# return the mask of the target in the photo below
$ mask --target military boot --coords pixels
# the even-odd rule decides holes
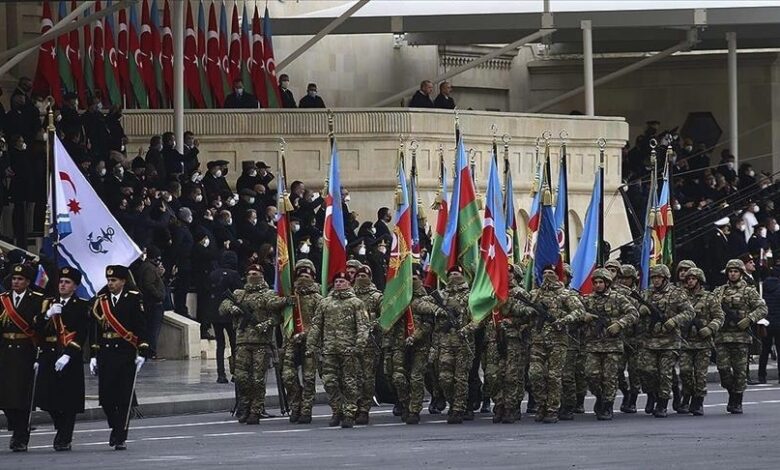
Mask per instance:
[[[467,409],[465,413],[463,413],[463,420],[466,421],[473,421],[475,417],[474,415],[474,411],[470,409]]]
[[[704,397],[692,397],[691,401],[690,412],[693,416],[702,416],[704,413],[703,407],[703,403]]]
[[[543,408],[538,408],[535,414],[535,419],[534,417],[535,422],[541,422],[544,420],[546,412]]]
[[[501,423],[503,420],[505,411],[503,405],[496,405],[493,410],[493,414],[492,421],[495,424]]]
[[[297,424],[309,424],[312,422],[312,418],[311,414],[301,414],[301,415],[297,421]]]
[[[743,412],[742,404],[743,398],[743,394],[741,393],[735,393],[734,396],[734,402],[732,406],[732,410],[731,413],[734,414],[742,414]]]
[[[576,396],[577,402],[576,406],[573,411],[574,413],[579,414],[583,414],[585,411],[584,406],[584,402],[586,395],[584,394],[577,394]]]
[[[628,413],[625,410],[629,409],[629,406],[631,398],[631,392],[627,391],[623,391],[623,397],[621,402],[620,411],[624,413]]]
[[[560,411],[558,416],[561,421],[567,421],[574,420],[574,414],[572,409],[568,407],[561,407]]]
[[[359,411],[361,412],[358,412],[354,421],[354,424],[359,425],[367,425],[369,422],[369,413],[364,411]]]
[[[613,420],[613,413],[614,401],[604,401],[603,404],[601,417],[598,418],[601,420]]]
[[[734,402],[734,398],[735,394],[728,390],[729,398],[727,405],[727,412],[732,413],[733,413]]]
[[[683,395],[682,399],[676,410],[678,414],[688,414],[690,409],[691,399],[692,399],[690,395]]]
[[[489,397],[485,397],[483,400],[481,410],[480,408],[480,413],[490,413],[490,405],[491,401]]]
[[[598,415],[600,414],[603,403],[601,396],[596,396],[596,399],[594,403],[593,410],[594,414]]]
[[[655,398],[655,394],[651,392],[647,392],[647,399],[645,409],[645,413],[648,414],[653,414],[655,407],[656,400]]]
[[[638,393],[634,392],[630,392],[629,401],[625,408],[621,404],[621,412],[626,413],[632,414],[637,412],[636,406],[636,402],[638,397]]]
[[[246,423],[248,417],[248,413],[244,412],[238,414],[238,423],[242,424]]]
[[[394,416],[399,417],[401,416],[403,412],[403,408],[400,404],[396,403],[393,408],[392,413]]]
[[[546,413],[543,419],[543,423],[548,424],[553,424],[558,422],[558,413],[556,412],[549,412],[551,413]]]
[[[406,424],[410,425],[419,424],[420,420],[420,416],[419,413],[409,413],[406,420],[405,421]]]
[[[344,417],[341,421],[341,428],[353,428],[355,421],[353,418],[349,417]]]
[[[535,399],[532,394],[529,393],[529,397],[527,403],[526,413],[529,414],[533,414],[537,413],[537,405]]]
[[[300,417],[300,411],[296,409],[290,411],[289,422],[292,423],[296,423],[299,421]]]
[[[259,417],[257,414],[253,413],[249,413],[246,420],[246,424],[249,425],[255,425],[259,424]]]
[[[462,424],[463,422],[463,413],[461,412],[453,412],[448,415],[447,422],[447,424]]]
[[[512,424],[516,422],[520,417],[520,413],[514,409],[510,408],[503,411],[502,420],[501,422],[505,424]],[[496,422],[495,419],[494,417],[494,422]]]
[[[341,418],[340,414],[337,413],[333,413],[331,418],[328,424],[329,427],[338,427],[341,422]]]
[[[667,418],[667,408],[669,400],[668,398],[664,399],[659,398],[656,402],[656,406],[653,412],[654,417],[659,418]]]
[[[433,415],[436,414],[440,414],[441,412],[437,407],[436,403],[434,399],[431,399],[431,400],[428,407],[428,413]]]

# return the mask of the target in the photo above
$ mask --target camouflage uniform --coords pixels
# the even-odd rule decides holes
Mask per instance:
[[[729,400],[728,411],[734,413],[742,413],[742,396],[746,386],[748,349],[753,341],[747,329],[753,324],[767,315],[767,307],[765,302],[754,288],[747,285],[745,280],[741,278],[736,282],[728,281],[726,284],[715,289],[714,294],[720,300],[725,316],[725,323],[714,339],[717,356],[717,365],[722,387],[729,391]],[[727,274],[729,269],[739,269],[744,276],[744,263],[740,260],[730,260],[726,266]]]
[[[569,338],[565,331],[565,327],[582,319],[584,312],[583,306],[579,296],[565,289],[562,283],[550,278],[544,280],[539,288],[531,293],[532,301],[543,305],[554,319],[556,323],[544,322],[540,312],[536,312],[537,325],[531,329],[531,353],[529,371],[529,378],[538,409],[535,420],[550,423],[557,422],[560,405],[562,372]]]
[[[265,378],[269,363],[269,346],[273,340],[275,327],[280,324],[280,312],[288,304],[287,299],[278,296],[261,277],[258,283],[247,283],[243,289],[238,289],[233,294],[239,305],[227,298],[220,304],[219,313],[225,317],[232,315],[236,332],[236,342],[237,350],[235,362],[237,392],[238,396],[238,409],[247,414],[247,423],[252,424],[265,412],[264,404],[266,390]]]
[[[590,390],[597,398],[595,410],[598,419],[611,419],[616,390],[618,370],[624,350],[622,338],[614,333],[613,328],[623,331],[637,322],[639,317],[637,309],[625,296],[609,288],[612,281],[611,273],[605,269],[597,269],[591,279],[603,279],[608,285],[603,293],[594,292],[585,297],[584,304],[587,311],[585,318],[586,326],[583,330],[584,347],[587,352],[586,368]]]
[[[460,329],[467,326],[471,321],[471,315],[468,306],[468,299],[470,290],[467,283],[464,279],[462,282],[450,282],[442,292],[445,306],[454,312],[457,318],[458,325],[451,325],[446,315],[437,317],[435,327],[438,332],[435,336],[437,341],[435,361],[438,369],[438,379],[445,398],[449,404],[448,421],[457,424],[461,422],[466,411],[466,404],[468,389],[468,377],[474,354],[470,346],[473,342],[473,335],[461,336]]]
[[[363,414],[363,418],[367,423],[368,415],[374,398],[378,350],[378,343],[375,338],[370,338],[365,348],[358,356],[360,372],[360,392],[358,402],[358,417]],[[360,280],[356,280],[354,290],[355,294],[364,304],[369,316],[369,327],[372,335],[378,329],[377,322],[381,311],[382,293],[369,281],[367,285],[360,285]]]
[[[570,336],[567,347],[562,374],[561,385],[561,410],[575,410],[584,405],[584,398],[587,393],[586,359],[587,355],[582,345],[581,330],[581,325],[577,323],[573,323],[567,327]],[[565,413],[561,415],[562,419],[568,419],[570,413]],[[579,295],[576,291],[570,290],[571,295]]]
[[[403,408],[402,419],[408,424],[418,424],[425,389],[424,378],[431,347],[431,334],[437,316],[446,315],[427,293],[422,285],[415,282],[412,301],[410,305],[413,323],[413,333],[407,337],[407,322],[406,315],[402,316],[393,326],[390,330],[384,333],[382,339],[382,348],[384,352],[384,361],[385,375],[391,378],[396,391],[398,401]]]
[[[640,334],[640,321],[622,331],[624,348],[621,362],[618,367],[618,386],[624,395],[621,405],[621,413],[636,413],[636,402],[641,389],[641,376],[638,361],[641,347]],[[640,304],[633,296],[638,294],[637,288],[630,288],[619,282],[613,282],[611,289],[616,292],[625,296],[635,308],[639,309]],[[620,271],[619,277],[633,279],[635,284],[638,280],[637,270],[631,265],[622,265]],[[625,374],[626,370],[628,374],[627,379]]]
[[[322,354],[322,364],[321,377],[328,396],[333,415],[330,425],[337,426],[342,420],[350,423],[354,422],[359,394],[359,366],[357,354],[365,348],[369,332],[369,319],[364,304],[355,295],[352,288],[341,290],[334,289],[328,296],[322,300],[316,310],[309,335],[307,353],[316,357]]]
[[[651,319],[649,309],[644,305],[640,307],[640,313],[645,317],[643,321],[646,333],[640,361],[648,391],[655,400],[654,417],[666,417],[666,411],[671,392],[673,380],[673,372],[681,345],[680,328],[692,319],[695,315],[686,293],[669,282],[670,274],[666,265],[657,265],[650,268],[651,283],[654,276],[662,276],[667,281],[658,289],[651,286],[644,294],[645,301],[656,307],[661,312],[661,319],[656,323]]]
[[[715,294],[708,292],[702,287],[706,281],[704,273],[700,268],[691,268],[686,276],[698,278],[699,283],[695,289],[686,289],[696,315],[683,331],[683,335],[687,342],[682,348],[680,362],[680,375],[683,392],[683,402],[677,412],[687,413],[689,411],[697,415],[703,414],[703,402],[706,392],[708,367],[710,360],[710,352],[714,346],[712,336],[722,327],[724,320],[724,314],[719,300]]]
[[[296,422],[307,423],[311,422],[311,415],[315,394],[315,385],[317,369],[316,358],[311,355],[306,355],[307,345],[306,335],[310,332],[313,315],[322,299],[320,292],[320,286],[316,283],[307,279],[296,279],[294,286],[294,291],[298,310],[300,314],[303,331],[285,341],[283,352],[283,360],[282,373],[287,396],[291,411],[291,421]],[[303,383],[300,382],[298,371],[300,365]]]

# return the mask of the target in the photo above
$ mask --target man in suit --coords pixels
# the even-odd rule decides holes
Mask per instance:
[[[53,443],[55,451],[70,451],[76,414],[84,412],[85,391],[82,346],[86,343],[89,314],[89,303],[75,294],[82,277],[81,271],[68,267],[62,267],[59,272],[59,280],[57,284],[57,295],[50,299],[48,309],[37,317],[37,328],[41,333],[38,382],[36,392],[36,406],[49,412],[57,431]]]
[[[232,108],[237,109],[256,109],[260,107],[257,98],[253,95],[245,91],[244,88],[243,82],[239,77],[233,81],[233,92],[226,97],[224,103],[223,108],[228,109]]]
[[[375,232],[374,236],[377,238],[390,235],[391,234],[390,230],[387,225],[392,221],[392,215],[390,209],[386,207],[383,207],[378,210],[377,215],[377,220],[374,224]]]
[[[296,108],[296,102],[293,94],[291,90],[289,90],[289,78],[287,74],[281,74],[279,78],[279,85],[280,93],[282,97],[282,102],[283,108]]]
[[[434,101],[434,107],[441,109],[455,109],[456,105],[454,100],[451,96],[452,85],[449,81],[444,81],[439,85],[440,92]]]
[[[119,265],[109,265],[106,269],[107,286],[97,294],[92,312],[94,323],[93,343],[91,348],[90,373],[98,376],[99,402],[106,416],[111,432],[108,444],[118,450],[126,450],[126,442],[129,423],[129,414],[131,402],[136,403],[134,391],[136,377],[148,356],[150,349],[147,339],[147,325],[141,295],[132,285],[128,285],[129,268]]]
[[[409,104],[409,108],[434,108],[434,105],[431,99],[431,95],[433,91],[433,83],[429,80],[423,80],[420,85],[420,89],[415,92]]]
[[[44,307],[44,295],[28,289],[35,276],[35,271],[30,265],[18,264],[11,269],[11,290],[0,294],[0,368],[2,375],[0,382],[0,407],[6,416],[8,430],[12,432],[9,448],[14,452],[26,452],[30,434],[29,417],[31,409],[34,377],[36,373],[35,365],[39,335],[36,329],[36,317],[40,315]]]
[[[299,102],[299,108],[317,108],[322,109],[327,108],[322,98],[318,95],[317,86],[315,83],[309,83],[307,86],[307,95],[301,98]]]

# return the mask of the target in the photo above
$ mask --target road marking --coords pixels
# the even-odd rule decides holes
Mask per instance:
[[[159,441],[168,440],[187,439],[191,439],[195,437],[193,436],[167,436],[165,437],[154,437],[142,438],[139,440],[144,441]]]
[[[276,430],[262,431],[263,434],[272,433],[286,433],[305,432],[310,431],[314,429],[315,428],[310,428],[306,429],[296,429],[280,430]],[[326,428],[329,429],[338,429],[336,428]]]
[[[217,437],[228,436],[243,435],[247,435],[256,434],[256,432],[250,431],[246,432],[236,432],[222,433],[204,434],[203,437]]]
[[[402,426],[406,424],[402,422],[400,423],[384,423],[378,424],[368,425],[368,427],[381,427],[398,426]]]

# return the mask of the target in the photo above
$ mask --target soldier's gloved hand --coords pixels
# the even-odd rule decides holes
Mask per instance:
[[[307,356],[312,357],[318,357],[322,354],[321,353],[320,349],[316,347],[307,347],[305,353],[303,353]]]
[[[615,322],[610,325],[607,329],[607,331],[610,335],[615,336],[619,334],[622,329],[622,327],[619,323]]]
[[[33,370],[36,371],[39,369],[39,364],[37,361],[33,363]]]
[[[566,325],[562,320],[563,319],[558,319],[551,323],[551,327],[557,331],[561,331],[565,329]]]
[[[93,357],[93,358],[90,359],[89,367],[90,373],[92,376],[96,376],[98,372],[98,366],[97,359]]]
[[[677,326],[675,321],[673,320],[675,319],[670,319],[665,322],[664,322],[662,326],[663,332],[668,332],[672,330]]]
[[[412,347],[414,344],[414,337],[412,336],[410,336],[406,338],[405,343],[407,347]]]
[[[254,327],[261,333],[265,333],[266,331],[270,326],[270,321],[267,320],[258,324]]]
[[[700,329],[698,333],[701,338],[707,338],[711,336],[712,334],[712,330],[708,327],[704,327]]]
[[[52,316],[59,315],[62,313],[62,305],[58,303],[53,303],[49,308],[47,311],[45,315],[46,319],[50,319]]]
[[[293,342],[297,344],[300,343],[304,342],[306,338],[306,334],[305,332],[301,332],[294,335],[292,339],[293,339]]]
[[[746,330],[751,326],[752,322],[751,318],[746,317],[742,319],[737,323],[737,327],[742,330]]]
[[[241,314],[241,310],[239,306],[234,305],[230,307],[230,312],[235,315]]]
[[[145,358],[142,356],[137,356],[135,360],[136,369],[136,373],[140,371],[145,362]]]
[[[599,317],[595,315],[587,312],[584,314],[582,321],[586,323],[589,323],[597,319]]]
[[[62,371],[69,362],[70,360],[70,356],[66,354],[64,354],[55,362],[54,367],[55,371],[58,372]]]

